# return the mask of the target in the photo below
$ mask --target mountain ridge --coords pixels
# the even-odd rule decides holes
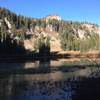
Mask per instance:
[[[20,16],[18,16],[10,11],[6,9],[2,8],[0,8],[0,25],[3,23],[2,27],[5,28],[6,32],[8,32],[12,38],[18,41],[23,41],[24,45],[25,48],[32,51],[38,49],[39,43],[39,42],[47,44],[45,43],[48,41],[49,41],[51,49],[51,51],[71,50],[78,50],[85,49],[85,46],[81,47],[82,44],[86,43],[87,45],[87,49],[89,50],[94,49],[99,49],[99,47],[98,43],[100,39],[97,37],[100,37],[100,26],[86,22],[83,23],[70,21],[64,21],[60,16],[56,15],[51,15],[44,18],[39,19],[35,18],[31,18],[18,15]],[[49,36],[50,40],[47,40]],[[88,45],[86,41],[88,41],[89,44]],[[88,48],[88,46],[89,46],[91,47]],[[90,42],[93,41],[93,43]],[[98,41],[95,40],[97,39]],[[42,37],[42,41],[41,39]]]

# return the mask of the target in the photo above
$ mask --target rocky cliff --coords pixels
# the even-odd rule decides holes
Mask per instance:
[[[70,47],[72,46],[76,46],[75,49],[76,51],[77,45],[77,44],[72,43],[77,41],[74,40],[80,41],[78,40],[84,40],[89,39],[95,35],[92,34],[96,34],[97,38],[98,37],[100,36],[100,26],[93,24],[85,22],[86,23],[75,22],[69,21],[65,21],[59,16],[53,15],[55,16],[48,16],[44,18],[38,19],[26,18],[22,16],[20,17],[15,14],[9,15],[11,16],[13,15],[12,19],[5,14],[2,18],[2,14],[0,17],[0,26],[2,29],[2,24],[6,26],[6,31],[11,35],[9,36],[17,40],[18,40],[22,39],[24,42],[24,47],[28,50],[32,51],[37,49],[38,42],[42,37],[43,41],[47,41],[47,37],[49,37],[50,38],[49,43],[50,41],[50,45],[51,51],[61,51],[63,49],[62,46],[62,41],[64,46],[66,47],[65,49],[67,50],[67,44],[73,44],[68,47],[72,49],[74,49]],[[0,10],[1,15],[5,10],[4,11]],[[71,41],[68,41],[68,39],[71,39]],[[23,39],[21,38],[24,37]],[[64,38],[65,40],[62,39]],[[94,39],[90,40],[91,41]],[[99,44],[98,41],[97,43]],[[22,19],[24,18],[24,20]]]

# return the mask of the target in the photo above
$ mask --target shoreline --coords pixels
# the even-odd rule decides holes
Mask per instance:
[[[100,58],[100,51],[96,51],[86,52],[87,53],[83,52],[83,53],[79,51],[55,51],[57,52],[51,52],[49,55],[45,55],[45,54],[41,56],[41,55],[38,54],[40,53],[32,53],[17,55],[0,55],[0,62],[27,62],[40,60],[41,62],[43,59],[44,63],[47,59],[47,61],[50,60],[64,59],[75,58],[81,58],[79,59],[84,58],[91,58],[89,59],[96,58]]]

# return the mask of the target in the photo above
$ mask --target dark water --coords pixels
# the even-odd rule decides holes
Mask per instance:
[[[67,61],[56,61],[44,62],[35,61],[37,62],[21,63],[0,63],[1,70],[0,71],[0,100],[100,100],[100,70],[99,66],[95,66],[91,63],[80,61],[77,59],[73,59],[77,61],[75,62],[71,61],[73,60]]]

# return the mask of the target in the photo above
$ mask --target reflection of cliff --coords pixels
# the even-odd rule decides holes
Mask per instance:
[[[35,74],[37,73],[27,74],[20,74],[4,75],[6,74],[0,75],[0,100],[31,100],[35,99],[46,100],[54,100],[58,99],[63,100],[71,100],[69,99],[76,100],[96,100],[96,98],[98,98],[97,100],[99,100],[100,98],[100,94],[99,96],[100,90],[100,79],[95,77],[99,77],[99,73],[98,76],[96,74],[90,78],[89,78],[93,72],[98,73],[98,72],[98,68],[94,67],[90,68],[92,67],[80,68],[81,66],[75,70],[75,67],[71,69],[71,65],[68,69],[70,70],[68,72],[56,71],[52,71],[49,73],[45,73],[39,74],[41,73]],[[81,73],[83,71],[86,73]],[[92,95],[94,96],[91,96]]]
[[[12,76],[4,75],[0,75],[0,100],[11,100],[11,97],[13,93],[12,91],[13,85],[13,77]]]
[[[39,61],[34,61],[36,62],[31,62],[27,63],[29,62],[25,63],[24,68],[24,69],[37,68],[39,67]]]

